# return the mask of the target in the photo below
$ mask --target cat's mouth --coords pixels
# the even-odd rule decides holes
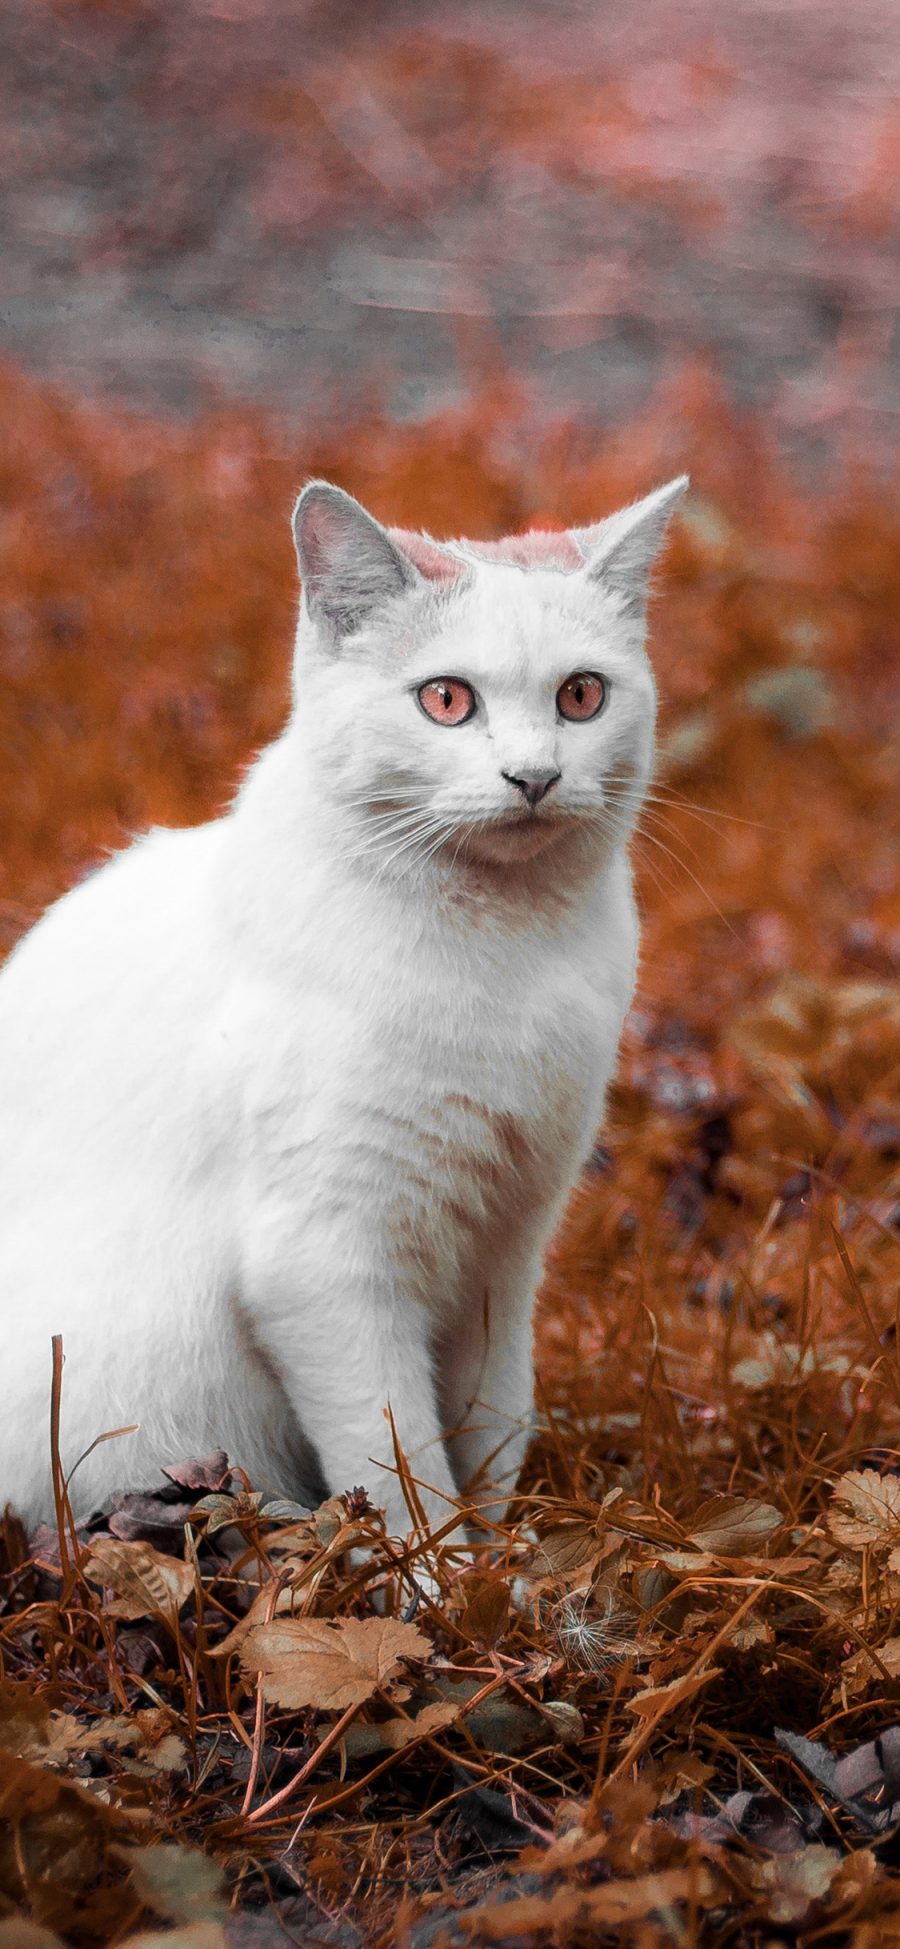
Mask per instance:
[[[532,806],[525,804],[515,807],[499,815],[516,822],[529,821],[537,819],[544,820],[562,816],[554,804],[543,804]]]
[[[464,841],[465,849],[473,854],[503,863],[529,859],[555,844],[578,823],[559,809],[529,808],[523,807],[521,811],[506,809],[488,820],[468,827]]]
[[[556,807],[524,806],[502,811],[491,822],[491,828],[512,831],[533,830],[537,828],[553,828],[558,829],[566,822],[567,814]]]

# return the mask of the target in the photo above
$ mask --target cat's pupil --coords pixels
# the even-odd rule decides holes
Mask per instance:
[[[443,704],[445,709],[450,709],[452,704],[452,693],[448,687],[444,687],[441,693]]]
[[[584,690],[582,684],[576,684],[574,693],[576,703],[580,705],[584,700]]]

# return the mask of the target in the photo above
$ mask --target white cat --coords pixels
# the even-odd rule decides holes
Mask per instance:
[[[0,973],[0,1490],[31,1523],[51,1513],[48,1417],[52,1333],[64,1335],[63,1460],[68,1468],[102,1431],[139,1421],[140,1431],[94,1449],[71,1485],[76,1512],[96,1507],[113,1489],[155,1483],[162,1463],[221,1444],[259,1486],[305,1498],[365,1483],[395,1534],[408,1529],[386,1408],[436,1522],[468,1481],[511,1491],[532,1424],[532,1310],[544,1252],[598,1126],[636,971],[637,927],[626,848],[653,762],[654,687],[644,649],[646,580],[684,477],[591,529],[480,545],[386,531],[342,490],[315,481],[302,492],[293,520],[303,587],[291,721],[251,769],[229,813],[197,830],[153,830],[51,907]]]

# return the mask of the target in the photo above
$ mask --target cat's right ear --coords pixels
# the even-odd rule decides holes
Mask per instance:
[[[350,495],[326,481],[313,481],[304,488],[295,506],[292,525],[305,600],[313,621],[323,626],[332,639],[340,639],[358,630],[381,605],[419,585],[419,573],[378,522]]]

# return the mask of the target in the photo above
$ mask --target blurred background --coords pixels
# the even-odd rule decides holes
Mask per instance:
[[[759,412],[809,481],[850,451],[889,463],[896,443],[900,341],[897,324],[900,27],[895,0],[633,0],[492,0],[398,0],[379,8],[326,0],[3,0],[0,17],[2,353],[79,394],[187,416],[214,399],[254,401],[306,429],[325,420],[347,426],[376,407],[398,422],[418,421],[463,403],[486,361],[523,384],[534,429],[566,413],[598,431],[623,425],[688,364],[700,361],[733,404]]]

